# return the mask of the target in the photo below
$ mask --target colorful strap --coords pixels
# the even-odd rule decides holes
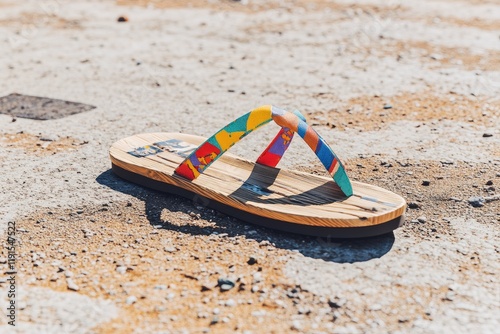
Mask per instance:
[[[300,135],[308,145],[316,154],[322,163],[332,176],[334,180],[346,196],[351,196],[353,193],[351,184],[343,166],[329,146],[319,134],[310,126],[295,114],[286,111],[277,107],[266,105],[253,110],[230,123],[205,141],[180,164],[174,172],[187,179],[192,180],[196,178],[208,167],[224,153],[237,142],[251,132],[273,120],[280,126],[288,129]]]
[[[279,162],[291,143],[294,135],[294,132],[288,128],[282,127],[279,132],[273,140],[265,150],[259,157],[256,162],[260,164],[265,165],[271,167],[275,167]],[[306,122],[305,117],[297,109],[292,112],[299,117],[302,121]]]

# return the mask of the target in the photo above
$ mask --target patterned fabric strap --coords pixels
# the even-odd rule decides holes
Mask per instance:
[[[294,135],[293,131],[286,127],[282,127],[279,132],[273,140],[265,150],[259,157],[256,162],[260,164],[265,165],[271,167],[275,167],[279,162],[291,143]],[[297,109],[292,112],[303,121],[306,122],[305,117]]]
[[[332,176],[334,180],[346,196],[351,196],[353,193],[351,184],[343,166],[329,146],[319,134],[310,126],[295,114],[276,107],[267,105],[257,108],[235,120],[217,132],[203,143],[194,151],[179,165],[175,171],[179,175],[190,180],[197,178],[200,174],[225,152],[237,142],[251,132],[273,120],[280,126],[300,135],[311,149],[314,151],[324,166]]]

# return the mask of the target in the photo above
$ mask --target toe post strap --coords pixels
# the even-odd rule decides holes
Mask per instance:
[[[305,118],[297,111],[292,113],[270,105],[266,105],[253,110],[230,123],[210,137],[188,156],[176,169],[175,173],[189,180],[194,180],[208,167],[238,141],[253,131],[268,123],[272,120],[282,128],[276,137],[258,159],[257,163],[274,167],[279,161],[289,145],[294,133],[298,134],[314,152],[347,198],[353,194],[351,183],[341,162],[323,138],[309,125],[305,122]]]
[[[286,127],[282,127],[278,133],[268,146],[259,157],[256,162],[259,164],[265,165],[271,167],[276,167],[279,162],[290,145],[294,135],[294,132],[290,129]],[[303,121],[306,122],[305,117],[297,109],[292,112]]]

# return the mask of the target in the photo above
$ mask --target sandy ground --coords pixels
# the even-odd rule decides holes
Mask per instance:
[[[0,317],[0,333],[258,333],[269,332],[338,333],[496,333],[500,324],[499,248],[500,194],[500,4],[497,0],[353,1],[207,1],[143,0],[97,1],[0,1],[0,96],[16,93],[43,96],[90,104],[98,108],[64,118],[42,121],[0,115],[0,230],[6,247],[8,222],[15,222],[17,230],[17,327],[8,326],[6,316]],[[347,164],[351,178],[385,187],[404,196],[410,204],[405,224],[391,235],[349,241],[292,235],[245,224],[195,203],[144,189],[118,179],[111,173],[107,150],[114,141],[140,132],[179,131],[207,136],[237,116],[263,103],[301,110]],[[295,140],[281,166],[323,174],[320,164],[300,140]],[[230,149],[235,153],[255,159],[277,129],[270,126]],[[6,313],[8,283],[6,274],[0,279],[1,309]],[[236,287],[224,292],[216,284],[221,277],[232,280]],[[7,274],[7,249],[2,247],[0,267]],[[483,207],[473,207],[468,199],[481,196]],[[129,21],[116,22],[121,14]]]

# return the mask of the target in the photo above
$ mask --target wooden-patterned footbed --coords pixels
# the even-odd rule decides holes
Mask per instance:
[[[352,181],[354,195],[347,198],[331,178],[299,172],[264,166],[227,153],[215,162],[194,180],[188,180],[174,173],[179,164],[207,138],[177,133],[151,133],[132,136],[118,141],[111,146],[110,155],[114,172],[121,177],[138,184],[158,190],[180,195],[234,216],[248,222],[290,232],[336,238],[363,237],[387,233],[398,227],[402,222],[407,203],[401,196],[379,187]]]

